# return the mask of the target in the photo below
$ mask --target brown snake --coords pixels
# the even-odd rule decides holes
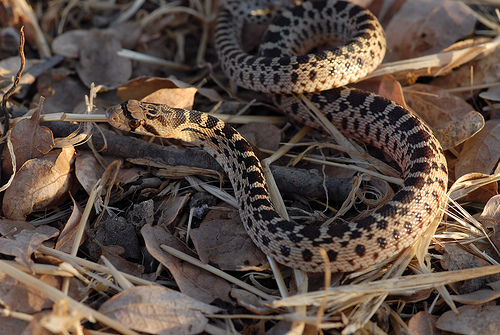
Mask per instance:
[[[243,224],[253,241],[266,253],[282,264],[312,272],[323,272],[326,266],[319,250],[323,248],[328,256],[332,271],[353,271],[388,259],[415,242],[439,214],[447,186],[447,165],[441,146],[427,126],[409,111],[393,102],[373,94],[349,88],[340,88],[306,95],[342,133],[381,149],[402,168],[404,184],[389,202],[356,222],[327,227],[301,225],[282,219],[274,209],[269,197],[261,166],[249,144],[237,131],[222,121],[204,113],[131,100],[110,108],[106,112],[109,123],[117,128],[142,134],[179,139],[197,145],[212,155],[222,166],[233,186]],[[268,92],[287,93],[276,97],[277,103],[297,120],[317,128],[322,128],[303,111],[300,103],[289,93],[311,91],[333,87],[328,76],[342,78],[340,86],[358,78],[358,67],[365,69],[365,63],[384,57],[373,53],[385,51],[382,29],[372,14],[348,3],[337,1],[307,3],[283,13],[283,17],[268,28],[267,47],[268,56],[251,56],[243,52],[240,45],[241,24],[233,16],[239,9],[232,0],[220,11],[215,32],[215,42],[225,72],[239,85]],[[332,30],[316,16],[318,10],[337,17],[341,21],[333,24],[343,32],[340,36],[348,40],[347,45],[331,51],[302,56],[277,57],[273,46],[277,31],[292,21],[294,26],[311,31]],[[304,28],[303,23],[294,21],[297,16],[312,17],[312,22],[321,22],[313,28]],[[300,45],[289,53],[306,50],[311,45]],[[371,69],[361,71],[367,73],[379,64],[371,65]],[[366,48],[371,45],[377,45],[374,51]],[[348,69],[340,68],[347,63]]]

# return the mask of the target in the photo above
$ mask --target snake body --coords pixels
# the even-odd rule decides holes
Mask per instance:
[[[415,242],[439,214],[447,186],[447,166],[441,146],[427,126],[409,111],[393,102],[373,94],[349,88],[335,88],[320,93],[309,93],[308,97],[342,133],[381,149],[400,165],[405,183],[388,203],[358,221],[337,226],[323,227],[312,225],[301,225],[285,220],[278,215],[271,203],[260,163],[247,141],[234,129],[220,120],[203,113],[131,100],[110,108],[106,113],[109,123],[117,128],[142,134],[180,139],[198,145],[209,153],[221,164],[233,186],[243,224],[252,239],[263,252],[283,264],[310,272],[321,272],[325,270],[325,261],[319,250],[325,249],[332,271],[353,271],[388,259]],[[267,41],[270,56],[251,56],[242,51],[239,39],[242,27],[241,20],[233,16],[239,10],[236,3],[231,1],[220,12],[215,31],[215,40],[224,71],[239,85],[267,92],[279,93],[276,99],[277,103],[299,121],[318,128],[318,124],[306,114],[293,96],[293,92],[312,92],[357,80],[359,66],[366,73],[372,70],[364,69],[368,62],[373,70],[373,59],[380,63],[385,46],[382,29],[372,14],[349,3],[338,1],[305,2],[298,8],[283,12],[285,24],[290,21],[311,34],[322,29],[329,34],[335,25],[349,42],[339,49],[305,56],[278,56],[271,43]],[[339,22],[325,28],[317,12],[335,15]],[[268,40],[276,37],[275,31],[287,28],[278,20],[268,28]],[[312,17],[312,22],[319,22],[318,26],[306,28],[298,21],[294,21],[297,16]],[[329,75],[341,78],[332,84]],[[302,51],[310,45],[296,47]],[[346,68],[340,69],[341,64],[348,64]],[[375,45],[375,51],[366,48]]]

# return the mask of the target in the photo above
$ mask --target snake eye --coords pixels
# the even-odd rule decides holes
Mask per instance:
[[[141,125],[141,121],[137,119],[132,119],[129,121],[129,125],[132,129],[133,130],[137,128]]]

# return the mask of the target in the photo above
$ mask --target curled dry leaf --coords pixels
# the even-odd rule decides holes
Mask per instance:
[[[405,91],[405,98],[408,105],[435,130],[434,132],[445,150],[456,146],[476,134],[484,126],[484,119],[479,113],[475,112],[473,107],[460,98],[451,94],[440,88],[432,85],[416,84]]]
[[[180,334],[197,334],[203,331],[208,322],[204,314],[207,313],[212,314],[221,311],[218,307],[212,306],[201,302],[187,296],[179,292],[171,290],[161,286],[141,286],[125,290],[107,301],[100,307],[99,312],[120,322],[124,325],[135,330],[152,334],[171,334],[175,335]]]
[[[43,156],[49,152],[54,147],[54,140],[52,132],[49,128],[40,125],[39,121],[43,105],[43,98],[38,107],[30,118],[20,120],[13,128],[11,135],[11,140],[16,158],[16,164],[18,170],[27,160]],[[8,174],[12,174],[12,163],[10,155],[6,149],[4,152],[4,158],[2,161],[2,171]]]
[[[471,34],[474,28],[475,23],[475,19],[473,15],[465,10],[459,3],[448,0],[410,0],[405,2],[399,11],[392,18],[386,29],[387,44],[389,52],[386,57],[386,61],[389,61],[412,58],[439,52],[445,48],[451,45],[456,41]]]
[[[191,256],[192,252],[166,229],[162,226],[156,226],[146,225],[140,230],[146,244],[146,247],[150,254],[167,268],[172,274],[181,292],[200,301],[210,303],[216,299],[220,299],[224,301],[231,301],[229,294],[231,287],[226,281],[206,271],[179,259],[164,252],[160,246],[163,244],[173,247]]]
[[[29,267],[34,263],[31,257],[32,253],[41,245],[41,243],[58,235],[59,234],[59,230],[53,227],[42,225],[33,230],[23,230],[17,234],[14,235],[9,238],[0,238],[0,254],[15,256],[15,260],[19,263]]]
[[[406,108],[406,103],[403,94],[402,88],[400,83],[391,75],[384,75],[380,83],[378,90],[378,94],[392,101],[393,101]]]
[[[130,99],[141,100],[159,90],[168,89],[196,89],[196,92],[204,96],[214,102],[218,102],[224,99],[215,90],[207,88],[198,88],[188,84],[180,80],[172,78],[146,77],[139,77],[129,81],[120,87],[117,92],[118,97],[122,100],[128,100]]]
[[[89,196],[91,191],[103,174],[104,170],[99,163],[93,154],[86,152],[77,157],[75,161],[75,174],[78,180]]]
[[[458,308],[459,315],[453,311],[447,311],[437,321],[436,326],[438,329],[456,334],[462,334],[466,335],[471,334],[481,335],[500,334],[500,306],[470,306],[466,305]]]
[[[455,165],[455,176],[458,178],[468,173],[474,172],[479,173],[490,174],[495,168],[497,166],[500,155],[500,119],[487,121],[484,128],[475,136],[466,141]]]
[[[500,195],[496,195],[492,197],[491,197],[486,204],[479,218],[481,221],[485,220],[496,225],[500,224]]]
[[[483,304],[496,299],[500,298],[500,291],[497,291],[484,289],[480,290],[466,294],[452,296],[453,300],[462,304],[475,305]]]
[[[16,175],[11,186],[5,191],[3,202],[3,213],[7,218],[24,220],[26,216],[34,211],[42,210],[54,205],[68,192],[71,186],[72,175],[71,173],[75,151],[73,147],[65,147],[65,148],[54,150],[43,157],[29,160],[23,165]]]
[[[73,204],[73,210],[60,235],[56,243],[55,249],[69,254],[75,241],[76,234],[78,229],[78,225],[81,219],[82,215],[82,210],[79,204],[71,197]],[[80,240],[80,245],[85,241],[86,235]]]
[[[92,29],[87,35],[82,42],[82,47],[80,51],[80,61],[77,67],[77,72],[80,78],[85,85],[90,88],[92,83],[96,85],[100,85],[109,90],[117,88],[129,79],[132,73],[132,63],[129,59],[118,56],[117,52],[122,49],[121,43],[115,38],[109,36],[97,29]]]
[[[146,102],[155,103],[165,104],[171,107],[175,108],[192,109],[194,101],[194,97],[198,90],[192,87],[182,88],[160,89],[143,98],[142,101]]]

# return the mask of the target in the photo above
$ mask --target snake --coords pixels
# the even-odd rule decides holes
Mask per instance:
[[[448,178],[447,164],[442,147],[427,125],[410,111],[394,102],[375,94],[343,86],[364,77],[379,65],[385,54],[385,34],[380,24],[372,13],[348,2],[336,0],[322,1],[306,1],[294,6],[277,6],[259,11],[248,7],[248,2],[226,1],[220,8],[214,31],[215,44],[223,71],[234,83],[245,88],[272,94],[278,106],[297,121],[319,129],[322,127],[306,110],[295,95],[302,92],[345,135],[380,149],[400,166],[403,183],[390,200],[356,221],[324,226],[292,222],[281,217],[272,204],[261,164],[248,141],[232,127],[221,120],[205,113],[134,100],[128,100],[106,110],[107,121],[116,128],[140,134],[177,139],[194,144],[209,153],[221,165],[233,187],[242,223],[253,242],[266,254],[281,264],[308,272],[324,272],[327,268],[334,272],[350,272],[388,261],[416,242],[435,219],[439,218],[446,194]],[[244,20],[256,22],[268,20],[272,17],[258,54],[251,54],[243,49],[241,39]],[[330,50],[308,53],[312,45],[333,38],[342,38],[345,43]],[[257,18],[245,19],[248,12]],[[268,3],[261,0],[256,4]]]

